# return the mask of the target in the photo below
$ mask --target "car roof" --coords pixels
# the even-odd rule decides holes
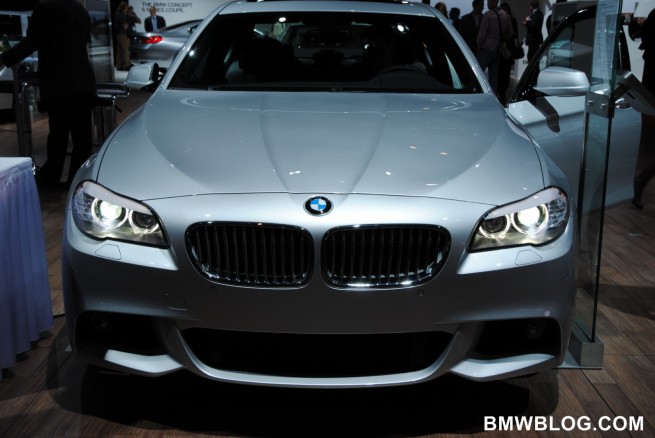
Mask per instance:
[[[265,12],[294,12],[298,11],[313,12],[355,12],[382,13],[412,15],[420,15],[437,17],[436,10],[421,3],[396,0],[319,0],[267,0],[265,1],[237,1],[227,4],[220,10],[219,14],[231,14]]]

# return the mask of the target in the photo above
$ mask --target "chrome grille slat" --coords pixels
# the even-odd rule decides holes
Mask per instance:
[[[256,232],[255,228],[250,230],[251,242],[251,249],[253,260],[253,268],[254,282],[258,281],[258,274],[257,274],[259,271],[257,261],[258,261],[257,252],[257,248],[255,243],[257,240]]]
[[[234,274],[238,283],[242,281],[241,275],[240,264],[240,259],[241,255],[239,249],[238,240],[236,234],[236,227],[230,227],[230,237],[232,245],[234,257],[233,256],[234,264]]]
[[[328,283],[337,287],[364,287],[375,288],[412,286],[427,281],[435,276],[445,261],[450,245],[449,234],[442,228],[434,226],[379,226],[335,229],[327,233],[323,242],[323,274]]]
[[[245,281],[249,281],[251,273],[249,269],[249,259],[250,255],[248,249],[249,244],[248,239],[246,235],[246,229],[242,228],[240,231],[242,238],[241,242],[243,253],[243,270],[245,277]]]
[[[280,245],[280,253],[281,255],[280,260],[284,261],[285,259],[286,261],[287,253],[287,249],[285,243],[286,239],[282,239]],[[281,277],[281,281],[284,282],[286,277],[286,263],[282,262],[280,267]]]
[[[395,273],[396,277],[394,278],[400,278],[401,276],[401,262],[404,257],[402,257],[405,247],[404,234],[402,230],[400,230],[399,235],[399,248],[401,255],[402,256],[398,257],[397,254],[391,254],[391,256],[395,258]]]
[[[262,229],[258,229],[260,233],[261,239],[261,246],[260,244],[261,255],[260,259],[261,259],[263,267],[262,274],[263,274],[263,278],[268,278],[268,261],[266,257],[265,256],[267,250],[266,247],[266,238],[265,231]]]
[[[366,275],[370,278],[375,278],[375,275],[373,270],[374,256],[374,250],[376,238],[375,234],[375,230],[371,230],[371,235],[370,239],[372,244],[370,246],[368,258],[368,270]]]
[[[222,224],[196,224],[187,231],[187,240],[188,253],[198,270],[212,280],[222,283],[268,287],[290,287],[302,285],[308,280],[312,267],[313,260],[312,253],[313,249],[310,235],[305,230],[275,225],[245,224]]]
[[[272,254],[271,255],[271,259],[273,263],[274,280],[272,281],[276,284],[279,284],[282,277],[281,273],[280,255],[280,247],[277,243],[276,240],[272,240],[271,243]]]
[[[228,231],[225,227],[223,230],[222,236],[223,234],[222,246],[223,250],[223,254],[225,254],[225,272],[227,273],[231,272],[230,265],[230,260],[228,256],[226,255],[229,253],[228,242]],[[217,264],[217,266],[222,266],[222,264]],[[220,250],[220,247],[217,248]]]
[[[387,257],[388,262],[387,264],[386,277],[384,278],[390,278],[391,276],[391,272],[393,261],[392,257]],[[392,232],[390,236],[389,247],[389,252],[393,254],[394,246],[394,236]],[[384,252],[380,255],[384,257]]]

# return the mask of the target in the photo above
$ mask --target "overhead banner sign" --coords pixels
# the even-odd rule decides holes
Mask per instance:
[[[142,22],[141,24],[137,24],[137,31],[144,31],[143,22],[149,15],[149,8],[154,5],[157,9],[157,14],[165,19],[167,26],[191,20],[204,19],[219,6],[228,0],[199,0],[183,1],[165,0],[163,1],[131,1],[130,4],[134,7],[135,12]]]

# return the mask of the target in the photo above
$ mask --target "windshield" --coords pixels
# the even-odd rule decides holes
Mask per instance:
[[[476,78],[471,66],[452,37],[436,17],[345,12],[341,13],[307,13],[270,13],[218,15],[199,36],[172,77],[170,87],[214,90],[363,91],[447,93],[458,92],[481,92],[482,88]]]

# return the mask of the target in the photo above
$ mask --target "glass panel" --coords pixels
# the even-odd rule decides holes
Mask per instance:
[[[599,277],[607,172],[608,157],[613,109],[616,69],[618,58],[618,36],[621,1],[609,0],[599,0],[597,6],[596,27],[594,44],[590,91],[587,97],[583,167],[579,192],[580,250],[580,262],[578,274],[577,323],[590,341],[594,342],[596,335],[596,313],[599,291]]]
[[[109,0],[85,0],[85,5],[91,17],[91,39],[89,47],[89,53],[97,83],[106,82],[111,82],[114,80],[113,75],[113,70],[112,51],[111,47],[112,41],[110,27],[109,13],[110,9]]]
[[[581,180],[579,200],[580,254],[578,276],[578,290],[576,306],[576,314],[578,325],[592,342],[595,337],[595,320],[598,296],[598,278],[600,266],[600,250],[602,242],[602,233],[606,176],[607,155],[609,150],[609,143],[611,119],[592,113],[586,115],[584,165],[586,170],[581,176]]]
[[[583,71],[590,80],[592,68],[592,63],[594,36],[594,28],[595,24],[593,20],[582,20],[574,24],[563,29],[544,54],[540,60],[539,69],[542,70],[547,67],[554,66],[565,67]]]

